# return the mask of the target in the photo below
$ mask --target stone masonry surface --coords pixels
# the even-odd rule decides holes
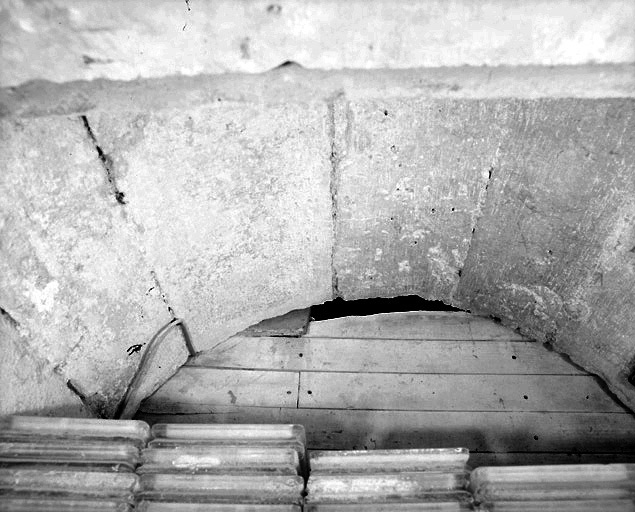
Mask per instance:
[[[481,70],[453,69],[316,73],[291,66],[267,74],[63,84],[34,83],[0,91],[1,200],[0,305],[8,318],[2,343],[16,343],[57,376],[63,386],[69,380],[95,414],[111,415],[137,367],[139,355],[126,353],[129,346],[146,341],[175,314],[189,324],[197,351],[209,348],[257,321],[342,295],[348,299],[413,293],[491,316],[570,355],[575,362],[602,376],[623,402],[634,408],[635,392],[627,378],[635,358],[634,306],[635,188],[635,113],[633,65]],[[167,378],[186,356],[175,333],[161,362],[153,368],[148,391]]]

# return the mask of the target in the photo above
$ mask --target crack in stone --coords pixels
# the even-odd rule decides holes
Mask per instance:
[[[327,104],[330,146],[330,154],[329,159],[331,164],[330,175],[331,216],[332,220],[332,232],[333,240],[331,252],[332,288],[332,294],[334,299],[340,296],[339,287],[339,279],[335,262],[335,253],[338,233],[337,231],[338,193],[338,172],[341,156],[338,151],[338,147],[336,139],[337,133],[335,105],[336,101],[344,96],[342,92],[329,99]]]
[[[86,115],[81,115],[80,118],[82,120],[84,127],[91,142],[105,171],[107,180],[111,188],[111,190],[117,202],[122,205],[127,204],[124,192],[118,189],[113,168],[113,161],[111,157],[102,150],[90,125]]]
[[[476,231],[479,222],[482,217],[484,207],[487,201],[488,192],[496,162],[500,149],[500,145],[496,151],[494,158],[488,170],[488,176],[483,187],[481,189],[478,195],[477,206],[473,218],[470,238],[465,258],[464,258],[462,267],[458,271],[458,275],[459,279],[452,293],[452,297],[459,287],[465,265],[465,264],[469,259],[472,249]]]
[[[163,289],[158,279],[156,272],[153,270],[151,270],[150,273],[155,284],[155,288],[158,290],[160,298],[166,306],[168,311],[172,318],[176,318],[174,310],[171,306],[166,294]]]

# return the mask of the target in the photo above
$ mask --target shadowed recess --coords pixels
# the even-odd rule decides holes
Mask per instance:
[[[460,311],[462,310],[446,304],[441,301],[433,301],[427,300],[415,295],[407,295],[390,298],[376,298],[353,300],[348,301],[341,298],[337,298],[320,305],[313,306],[311,309],[311,317],[316,321],[349,316],[364,316],[382,313],[417,311]]]

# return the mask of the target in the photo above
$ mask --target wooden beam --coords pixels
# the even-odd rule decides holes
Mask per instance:
[[[299,338],[279,337],[258,337],[235,336],[188,361],[187,366],[205,367],[307,371],[334,371],[380,373],[386,372],[415,373],[511,374],[519,375],[534,374],[585,375],[586,373],[559,355],[546,349],[539,343],[528,341],[486,341],[422,340],[303,337]]]
[[[222,370],[203,368],[183,367],[145,402],[150,409],[155,404],[172,405],[192,411],[209,412],[216,406],[234,405],[241,406],[261,406],[296,407],[299,374],[294,372],[253,371],[247,370]]]
[[[605,393],[595,377],[587,376],[444,375],[337,373],[306,372],[300,375],[299,406],[307,408],[334,409],[359,409],[441,411],[519,411],[580,412],[626,412],[624,408]]]
[[[501,453],[511,451],[573,453],[635,453],[635,417],[628,413],[604,413],[484,412],[479,413],[446,411],[442,412],[338,410],[254,407],[214,407],[214,412],[209,414],[170,414],[178,411],[165,406],[160,414],[141,413],[138,417],[150,423],[165,422],[204,423],[298,423],[307,426],[307,449],[369,449],[466,447],[472,451]]]

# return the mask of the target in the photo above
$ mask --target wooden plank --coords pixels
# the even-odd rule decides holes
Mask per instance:
[[[307,448],[320,450],[466,447],[471,451],[501,453],[510,452],[607,453],[635,453],[635,417],[628,413],[597,413],[493,412],[441,412],[338,410],[244,407],[216,407],[213,414],[140,414],[139,418],[151,423],[162,422],[207,423],[303,423],[307,429]]]
[[[283,315],[265,320],[248,328],[240,333],[244,336],[260,337],[261,336],[290,336],[299,337],[306,333],[310,319],[310,308],[305,309],[294,310]]]
[[[488,319],[474,316],[464,312],[433,312],[417,311],[379,314],[366,316],[352,316],[322,321],[310,322],[307,337],[356,338],[403,339],[432,340],[466,340],[471,341],[477,339],[516,340],[527,340],[519,334]]]
[[[440,375],[335,373],[306,372],[300,375],[299,407],[330,409],[360,409],[442,411],[483,411],[624,412],[625,409],[604,392],[594,377],[590,376]]]
[[[468,340],[472,339],[469,328],[468,314],[461,312],[403,312],[399,313],[387,313],[365,316],[352,316],[320,321],[310,322],[307,337],[358,338],[409,339],[437,339]]]
[[[299,374],[294,372],[283,372],[215,369],[188,367],[183,367],[150,397],[146,401],[145,406],[151,409],[160,406],[157,404],[178,404],[187,410],[208,411],[214,406],[221,405],[294,407],[297,403],[297,395]]]
[[[414,340],[380,339],[262,337],[258,338],[235,336],[188,361],[187,365],[194,366],[305,371],[336,371],[378,373],[385,372],[414,373],[515,374],[535,374],[586,375],[584,371],[578,368],[556,353],[548,350],[539,343],[530,341],[494,341]]]

